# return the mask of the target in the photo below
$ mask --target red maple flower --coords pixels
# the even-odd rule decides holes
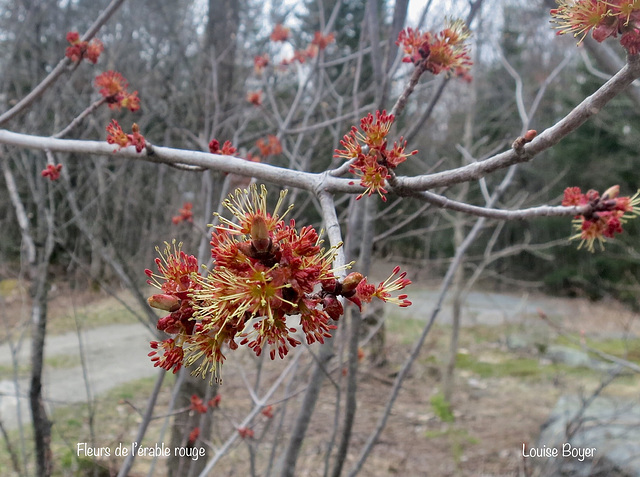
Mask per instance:
[[[465,42],[470,35],[468,30],[462,20],[456,20],[448,23],[444,29],[437,33],[426,32],[422,33],[409,27],[401,31],[396,42],[397,45],[401,45],[406,56],[403,58],[403,62],[410,62],[416,64],[424,62],[425,68],[434,74],[438,74],[442,72],[455,75],[467,79],[465,73],[470,67],[472,63],[469,54],[468,46]]]
[[[95,85],[100,88],[99,92],[105,99],[111,109],[124,107],[130,109],[131,113],[137,111],[140,107],[140,100],[137,95],[137,91],[130,93],[127,92],[128,83],[124,77],[118,72],[110,70],[98,75],[95,79]]]
[[[298,325],[307,342],[324,341],[335,327],[332,320],[338,320],[344,311],[338,297],[343,296],[351,300],[370,301],[373,296],[407,307],[406,294],[393,299],[389,293],[409,284],[402,275],[394,280],[389,279],[369,293],[358,293],[358,286],[363,277],[353,273],[340,282],[331,266],[336,253],[336,247],[325,250],[314,227],[296,229],[294,220],[285,223],[284,218],[291,208],[280,210],[287,193],[283,191],[273,211],[267,211],[267,188],[252,185],[249,190],[237,190],[222,204],[233,214],[233,221],[217,214],[220,224],[213,227],[211,246],[213,265],[204,276],[198,275],[198,262],[175,246],[168,246],[161,259],[157,259],[158,275],[146,270],[150,283],[160,288],[161,293],[150,298],[150,304],[171,313],[158,321],[158,329],[174,336],[161,342],[152,342],[152,359],[155,365],[174,372],[182,366],[195,366],[194,375],[211,375],[211,381],[221,382],[220,371],[225,357],[223,347],[233,350],[245,345],[257,355],[267,352],[271,358],[286,356],[290,349],[302,344],[297,335]]]
[[[394,116],[383,111],[376,111],[375,116],[370,113],[365,117],[361,119],[359,131],[354,125],[348,134],[339,142],[344,149],[336,149],[334,156],[352,161],[350,165],[350,171],[360,178],[360,185],[366,189],[357,199],[375,192],[385,201],[387,191],[385,187],[386,181],[389,177],[389,170],[394,169],[412,155],[416,154],[417,150],[405,153],[406,143],[402,137],[389,148],[387,136],[394,121]]]
[[[59,179],[61,170],[63,166],[60,164],[55,165],[51,164],[48,164],[45,169],[41,170],[41,177],[48,177],[50,181],[55,181]]]
[[[271,405],[269,405],[262,409],[261,414],[268,418],[269,419],[273,418],[273,406]]]
[[[172,222],[174,225],[183,222],[193,222],[193,210],[192,212],[193,204],[190,202],[185,202],[180,210],[178,215],[172,217]]]
[[[268,55],[264,54],[264,55],[254,57],[254,70],[256,74],[260,75],[264,70],[269,63],[269,59]]]
[[[111,122],[106,128],[107,134],[107,142],[110,144],[115,144],[119,146],[118,150],[128,146],[134,146],[138,153],[142,151],[146,146],[146,141],[143,135],[140,134],[138,125],[135,122],[132,126],[132,134],[125,134],[118,122],[113,118]]]
[[[215,397],[209,400],[208,405],[211,408],[218,408],[221,401],[221,395],[219,394],[218,393]]]
[[[570,33],[579,38],[579,45],[590,31],[596,41],[601,42],[610,37],[616,37],[621,33],[620,44],[631,54],[637,54],[640,49],[639,27],[640,21],[640,3],[636,0],[613,0],[609,2],[597,0],[559,0],[557,8],[551,10],[552,22],[557,23],[558,35]]]
[[[632,197],[619,197],[619,185],[611,187],[601,195],[596,190],[589,190],[584,195],[578,187],[572,187],[565,189],[562,205],[567,206],[588,206],[587,211],[576,216],[573,221],[573,227],[576,233],[569,240],[580,239],[579,248],[586,245],[587,250],[593,252],[595,248],[595,242],[599,243],[601,250],[607,238],[612,238],[623,232],[623,226],[627,221],[640,215],[640,190]]]
[[[220,144],[218,140],[212,139],[209,144],[209,149],[212,154],[229,155],[234,156],[237,152],[237,148],[233,147],[231,141],[225,141],[222,148],[220,148]]]
[[[289,28],[283,26],[283,25],[279,23],[275,25],[275,26],[270,36],[270,40],[276,42],[283,42],[287,41],[289,36],[290,30]]]
[[[193,394],[190,399],[190,410],[196,411],[197,412],[201,414],[203,414],[207,412],[207,406],[204,405],[203,400],[199,397],[197,395]]]
[[[259,91],[252,91],[248,92],[246,98],[247,102],[248,102],[256,106],[260,106],[262,103],[262,91],[258,90]]]
[[[84,59],[94,64],[96,63],[100,55],[104,49],[104,47],[101,41],[97,39],[93,39],[89,42],[85,41],[81,41],[78,32],[74,31],[67,32],[66,38],[70,45],[67,49],[66,47],[65,56],[75,63],[77,63]]]
[[[249,438],[253,438],[254,436],[254,432],[252,429],[245,427],[239,427],[238,430],[239,435],[244,439]]]
[[[327,46],[335,41],[335,36],[333,32],[326,34],[328,35],[323,35],[323,33],[319,31],[314,32],[314,37],[310,44],[317,47],[321,51],[327,48]]]
[[[188,442],[193,445],[196,441],[198,438],[200,434],[200,431],[199,427],[195,427],[190,433],[188,438]]]
[[[262,138],[257,141],[256,145],[260,150],[262,156],[276,155],[282,153],[282,146],[279,140],[276,136],[272,135],[268,135],[266,141]]]

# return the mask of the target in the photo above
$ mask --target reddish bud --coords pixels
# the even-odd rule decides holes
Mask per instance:
[[[259,216],[255,216],[252,221],[251,226],[251,242],[257,252],[265,252],[269,250],[271,244],[271,240],[269,236],[268,228],[266,222],[263,217]]]
[[[221,395],[218,394],[208,402],[209,407],[212,408],[217,408],[219,405],[221,401]]]
[[[177,311],[180,307],[181,303],[180,299],[172,295],[164,294],[157,294],[148,298],[148,303],[151,307],[162,310],[172,312]]]
[[[603,200],[614,199],[618,197],[620,189],[619,185],[614,185],[609,188],[603,193],[602,198]]]
[[[338,320],[343,315],[344,311],[343,307],[339,300],[333,295],[328,295],[324,297],[322,303],[324,311],[334,320]]]
[[[352,272],[346,277],[342,283],[342,290],[343,294],[354,291],[359,283],[364,279],[363,275],[358,272]]]
[[[537,131],[535,130],[528,130],[523,136],[526,142],[529,142],[533,140],[537,135]]]
[[[322,287],[323,291],[324,291],[331,294],[338,294],[338,293],[341,288],[341,286],[338,280],[334,278],[330,279],[322,282]]]

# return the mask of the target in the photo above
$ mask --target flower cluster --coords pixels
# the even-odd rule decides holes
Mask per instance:
[[[279,140],[276,136],[272,135],[267,135],[266,141],[262,138],[257,141],[256,144],[260,151],[260,154],[264,157],[271,155],[277,155],[282,153],[282,146]]]
[[[132,134],[125,134],[121,127],[117,121],[114,118],[106,128],[107,134],[107,142],[110,144],[115,144],[119,146],[118,150],[128,146],[134,146],[137,152],[141,152],[146,147],[146,142],[144,136],[140,134],[139,127],[135,122],[132,126]]]
[[[283,42],[287,41],[290,33],[290,29],[286,27],[279,23],[280,24],[276,24],[270,36],[270,40],[274,42]]]
[[[472,63],[469,54],[469,46],[465,42],[471,35],[462,20],[447,21],[447,26],[441,31],[437,33],[426,32],[422,33],[409,27],[401,31],[396,42],[397,45],[401,46],[406,56],[403,58],[403,62],[410,62],[416,64],[424,64],[425,69],[435,74],[443,72],[448,74],[452,73],[466,78],[466,74]]]
[[[79,32],[72,31],[67,33],[66,38],[70,45],[67,49],[66,47],[65,56],[75,63],[79,63],[83,58],[96,65],[98,59],[104,48],[102,42],[97,39],[93,39],[89,42],[80,40]]]
[[[184,357],[183,346],[188,337],[192,336],[196,323],[192,318],[194,311],[189,295],[201,286],[196,282],[199,276],[197,258],[189,256],[181,250],[181,244],[166,244],[163,252],[156,248],[161,257],[155,259],[159,274],[154,274],[150,269],[145,270],[149,284],[158,288],[161,293],[149,297],[148,301],[151,307],[170,312],[168,315],[158,320],[157,329],[176,336],[160,342],[152,341],[150,347],[154,350],[149,353],[156,366],[176,373],[182,366]]]
[[[111,109],[118,108],[128,108],[132,113],[140,109],[140,101],[137,90],[132,93],[127,93],[128,84],[125,78],[118,72],[110,70],[98,75],[95,79],[95,84],[99,89],[100,94],[105,98],[107,103]]]
[[[207,412],[208,408],[212,408],[211,409],[219,407],[221,400],[221,395],[217,394],[205,404],[202,398],[193,393],[190,399],[190,404],[189,409],[198,413],[203,414]]]
[[[317,56],[319,51],[325,50],[329,45],[335,41],[335,37],[334,33],[329,33],[325,36],[321,31],[316,31],[312,40],[306,49],[302,50],[295,50],[292,57],[281,61],[281,66],[286,66],[297,61],[303,65],[308,59],[312,59]]]
[[[259,91],[251,91],[247,93],[246,98],[247,101],[255,106],[261,106],[262,104],[262,91],[258,90]]]
[[[269,59],[268,55],[264,54],[263,55],[255,56],[254,59],[254,70],[257,75],[260,75],[269,64]]]
[[[600,43],[609,37],[616,37],[621,34],[620,43],[631,54],[637,54],[640,50],[640,0],[612,0],[608,1],[596,0],[558,0],[558,8],[549,11],[553,18],[552,22],[556,23],[559,35],[571,33],[576,37],[580,37],[579,44],[583,41],[587,34],[591,31],[593,38]]]
[[[179,212],[179,215],[172,217],[172,222],[174,225],[178,224],[182,222],[193,222],[193,204],[190,202],[185,202]]]
[[[336,247],[325,250],[314,227],[295,228],[295,221],[284,222],[284,218],[291,208],[281,211],[286,192],[282,192],[275,208],[270,214],[266,209],[267,192],[264,186],[259,189],[254,185],[248,190],[237,190],[223,204],[236,217],[233,221],[219,216],[220,224],[213,228],[211,244],[213,266],[203,277],[198,273],[197,259],[182,252],[179,247],[168,245],[161,259],[157,259],[158,275],[146,270],[150,283],[161,289],[161,293],[148,299],[151,305],[171,313],[158,321],[158,328],[174,336],[161,342],[153,341],[151,355],[157,366],[176,372],[182,365],[198,365],[193,373],[220,382],[220,368],[224,359],[223,346],[233,350],[245,344],[258,355],[267,350],[272,359],[285,356],[291,348],[301,343],[295,334],[300,329],[308,344],[324,341],[335,327],[330,320],[338,320],[344,311],[339,297],[345,297],[359,306],[375,297],[402,306],[409,306],[406,295],[391,298],[391,293],[402,289],[410,283],[397,268],[390,278],[376,287],[368,283],[360,273],[351,273],[342,281],[337,278],[331,264],[336,252]]]
[[[221,149],[220,146],[220,142],[216,139],[212,139],[209,144],[209,151],[213,154],[225,155],[229,155],[233,156],[237,153],[237,149],[236,149],[229,140],[225,141]]]
[[[59,179],[61,170],[63,166],[60,164],[55,165],[53,164],[48,164],[45,169],[41,170],[41,177],[48,177],[50,181],[55,181]]]
[[[611,187],[601,195],[596,190],[590,190],[583,194],[578,186],[565,189],[562,205],[567,206],[588,206],[587,211],[573,219],[573,227],[577,233],[569,239],[581,239],[578,249],[585,245],[588,250],[593,252],[596,240],[602,249],[606,238],[613,238],[616,234],[623,233],[623,226],[627,221],[640,215],[640,190],[632,197],[619,197],[619,185]]]
[[[350,171],[360,178],[360,185],[367,189],[356,198],[360,199],[364,194],[370,195],[375,192],[379,194],[382,200],[386,202],[386,195],[385,182],[390,176],[388,171],[394,169],[408,157],[417,153],[417,149],[411,152],[405,152],[406,142],[402,137],[390,147],[386,137],[394,121],[394,116],[383,111],[376,111],[375,117],[370,113],[360,121],[360,131],[354,125],[349,133],[340,142],[343,149],[336,149],[334,156],[348,160],[353,161],[350,165]]]

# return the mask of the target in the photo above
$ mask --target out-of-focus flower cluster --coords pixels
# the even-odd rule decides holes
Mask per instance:
[[[226,140],[223,144],[222,149],[220,146],[220,142],[216,139],[212,139],[209,144],[209,149],[210,153],[214,154],[225,155],[229,155],[233,156],[237,153],[237,149],[232,145],[231,141]]]
[[[263,185],[259,190],[255,185],[248,190],[237,190],[223,203],[236,219],[230,220],[219,216],[220,224],[213,228],[211,246],[213,265],[204,275],[200,275],[195,257],[186,255],[178,245],[168,246],[156,261],[158,273],[146,270],[150,283],[160,289],[160,293],[149,298],[150,305],[171,313],[158,321],[158,328],[173,336],[161,342],[153,341],[150,355],[156,366],[175,372],[183,365],[197,365],[194,374],[220,382],[220,367],[225,358],[223,348],[235,349],[245,344],[258,355],[267,350],[272,360],[276,355],[282,358],[294,347],[301,343],[295,333],[300,329],[308,344],[324,341],[335,327],[330,320],[338,320],[344,312],[340,297],[346,298],[359,306],[376,298],[403,306],[410,306],[406,294],[394,297],[390,294],[410,285],[410,281],[396,269],[390,278],[376,286],[370,284],[360,273],[351,273],[343,280],[338,279],[332,266],[336,247],[325,250],[315,228],[306,226],[297,231],[294,220],[285,223],[284,218],[290,209],[280,211],[287,192],[282,192],[273,212],[266,212],[267,191]]]
[[[123,107],[129,109],[132,113],[140,109],[140,98],[137,96],[138,92],[128,93],[128,84],[125,78],[118,72],[110,70],[98,75],[95,79],[95,84],[99,89],[100,94],[105,98],[107,103],[111,109],[115,108],[119,109]]]
[[[307,47],[303,49],[295,49],[292,56],[281,60],[280,66],[285,67],[296,62],[303,64],[308,60],[315,58],[319,52],[325,50],[329,45],[335,41],[335,37],[334,33],[323,34],[322,32],[316,31],[313,38]],[[290,32],[289,28],[285,27],[281,24],[276,24],[270,36],[270,40],[275,43],[281,43],[289,41]],[[269,55],[265,54],[254,56],[254,70],[259,76],[270,63]]]
[[[178,215],[172,217],[172,224],[176,225],[182,222],[193,222],[193,204],[190,202],[185,202],[180,210]]]
[[[370,113],[365,117],[361,119],[360,128],[353,126],[350,132],[340,142],[343,149],[336,149],[334,156],[353,161],[350,165],[350,171],[360,178],[360,185],[367,189],[356,198],[360,199],[364,194],[370,195],[375,192],[379,194],[382,200],[386,201],[387,190],[384,188],[386,180],[390,177],[388,171],[394,169],[408,157],[417,153],[417,150],[405,152],[406,142],[402,137],[391,146],[386,137],[394,121],[394,116],[383,111],[376,111],[375,117]]]
[[[103,44],[100,40],[94,38],[89,42],[80,40],[79,32],[71,31],[67,33],[66,38],[70,45],[67,49],[66,47],[65,56],[75,63],[79,63],[83,58],[92,63],[96,64],[100,55],[104,49]]]
[[[135,122],[132,126],[132,133],[130,134],[125,133],[117,121],[113,119],[106,129],[107,133],[107,143],[119,146],[118,150],[128,146],[134,146],[138,153],[142,151],[146,146],[146,142],[144,136],[140,134],[139,127]]]
[[[634,55],[640,53],[640,2],[636,0],[558,0],[558,7],[550,11],[552,22],[557,23],[558,35],[571,33],[576,37],[580,37],[579,44],[590,31],[595,41],[602,42],[607,38],[620,36],[620,43],[629,53]]]
[[[53,164],[48,164],[45,169],[41,170],[41,176],[49,178],[49,180],[54,181],[58,180],[63,166],[60,164],[55,165]]]
[[[276,136],[272,135],[268,135],[266,139],[262,138],[257,140],[256,145],[260,151],[261,156],[266,157],[272,155],[277,155],[282,153],[282,146],[279,140]]]
[[[611,238],[623,232],[623,225],[630,219],[637,217],[640,213],[640,190],[632,197],[625,196],[619,197],[619,185],[611,187],[601,195],[593,189],[582,194],[580,187],[572,187],[565,189],[562,205],[567,206],[589,206],[588,211],[575,217],[573,221],[573,227],[577,233],[569,238],[570,240],[581,239],[579,247],[585,246],[589,251],[593,252],[595,243],[599,243],[601,250],[607,238]]]
[[[435,74],[443,73],[454,74],[466,80],[471,80],[468,71],[472,63],[469,53],[469,46],[466,42],[470,35],[469,31],[462,20],[448,21],[446,27],[438,33],[426,32],[420,32],[409,27],[401,31],[396,42],[397,45],[401,46],[406,56],[403,58],[403,62],[410,62],[417,65],[424,63],[425,69]]]

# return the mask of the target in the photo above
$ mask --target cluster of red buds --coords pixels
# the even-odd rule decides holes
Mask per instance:
[[[275,26],[270,36],[270,40],[274,42],[285,42],[289,39],[290,29],[284,26],[279,23],[275,25]]]
[[[80,40],[79,32],[72,31],[67,33],[66,38],[70,45],[67,49],[66,47],[65,56],[75,63],[79,63],[83,58],[96,65],[98,59],[104,48],[102,42],[97,39],[93,39],[89,42]]]
[[[632,55],[640,53],[640,3],[636,0],[612,0],[608,1],[596,0],[558,0],[558,8],[549,11],[553,18],[552,22],[556,23],[559,35],[571,33],[576,37],[580,37],[579,43],[583,41],[587,34],[591,31],[593,37],[596,41],[601,42],[610,37],[621,35],[620,40],[621,45]]]
[[[185,202],[180,210],[178,215],[172,217],[172,224],[176,225],[182,222],[193,222],[193,204],[190,202]]]
[[[262,104],[262,91],[258,90],[256,91],[251,91],[247,93],[246,98],[247,101],[255,106],[261,106]]]
[[[340,281],[331,265],[338,248],[323,249],[319,235],[313,227],[304,227],[298,231],[293,220],[285,223],[284,218],[291,208],[280,214],[287,191],[282,192],[273,213],[266,210],[267,191],[263,185],[259,190],[255,185],[248,190],[237,190],[223,203],[235,218],[234,222],[218,215],[221,224],[213,227],[211,246],[213,266],[204,276],[199,273],[196,257],[186,255],[177,245],[168,246],[157,260],[158,274],[145,270],[150,282],[162,292],[149,298],[150,305],[171,313],[158,321],[157,328],[173,336],[163,341],[151,343],[153,350],[150,354],[156,366],[175,372],[183,365],[189,366],[197,364],[194,374],[220,382],[220,368],[224,359],[223,346],[233,350],[245,344],[259,356],[266,349],[272,359],[287,355],[290,348],[301,344],[295,334],[299,327],[308,344],[324,341],[335,327],[331,320],[338,320],[344,311],[339,297],[343,297],[360,306],[376,298],[405,307],[410,305],[406,295],[395,296],[390,295],[412,283],[398,269],[385,281],[376,286],[371,284],[359,273],[352,273]]]
[[[237,149],[232,145],[231,141],[226,140],[223,144],[222,149],[220,146],[220,142],[215,138],[210,141],[209,145],[209,149],[210,153],[214,154],[223,155],[228,155],[233,156],[237,153]]]
[[[95,84],[99,89],[100,94],[105,98],[107,103],[111,109],[124,107],[134,112],[140,109],[140,98],[137,96],[138,92],[128,93],[128,84],[125,78],[118,72],[110,70],[98,75],[95,79]]]
[[[409,27],[400,32],[396,44],[402,46],[405,56],[402,61],[417,64],[423,64],[425,69],[435,74],[443,72],[450,74],[452,73],[462,77],[468,79],[467,73],[472,63],[469,53],[469,47],[466,41],[471,34],[462,20],[448,21],[447,26],[441,31],[437,33],[427,32],[420,32]]]
[[[266,139],[262,138],[257,140],[256,145],[260,151],[261,156],[266,157],[270,155],[277,155],[282,153],[282,146],[280,140],[276,136],[272,135],[268,135]]]
[[[594,252],[594,242],[598,242],[602,250],[606,238],[611,238],[623,232],[623,226],[627,221],[640,215],[640,190],[632,197],[619,197],[619,185],[611,187],[601,195],[596,190],[590,190],[583,194],[578,186],[565,189],[562,205],[567,206],[589,206],[586,212],[574,218],[573,224],[576,234],[570,237],[570,240],[581,239],[578,249],[585,245],[588,250]]]
[[[113,119],[106,129],[107,133],[107,143],[119,146],[118,150],[128,146],[134,146],[138,153],[142,151],[146,146],[146,142],[144,136],[140,134],[139,127],[136,123],[133,123],[132,128],[132,133],[130,134],[125,133],[117,121]]]
[[[55,165],[53,164],[48,164],[45,169],[41,170],[41,176],[49,178],[49,180],[54,181],[58,180],[60,176],[61,170],[63,166],[60,164]]]
[[[378,193],[382,200],[386,201],[387,190],[384,188],[386,181],[390,176],[389,171],[395,168],[410,156],[416,154],[417,150],[405,153],[406,143],[402,137],[390,147],[386,137],[394,121],[394,116],[383,111],[376,111],[375,117],[370,113],[365,117],[361,119],[359,131],[354,125],[349,133],[340,142],[344,149],[336,149],[334,156],[354,161],[350,164],[350,171],[360,178],[360,185],[366,189],[357,199],[366,194],[370,196],[374,192]]]

